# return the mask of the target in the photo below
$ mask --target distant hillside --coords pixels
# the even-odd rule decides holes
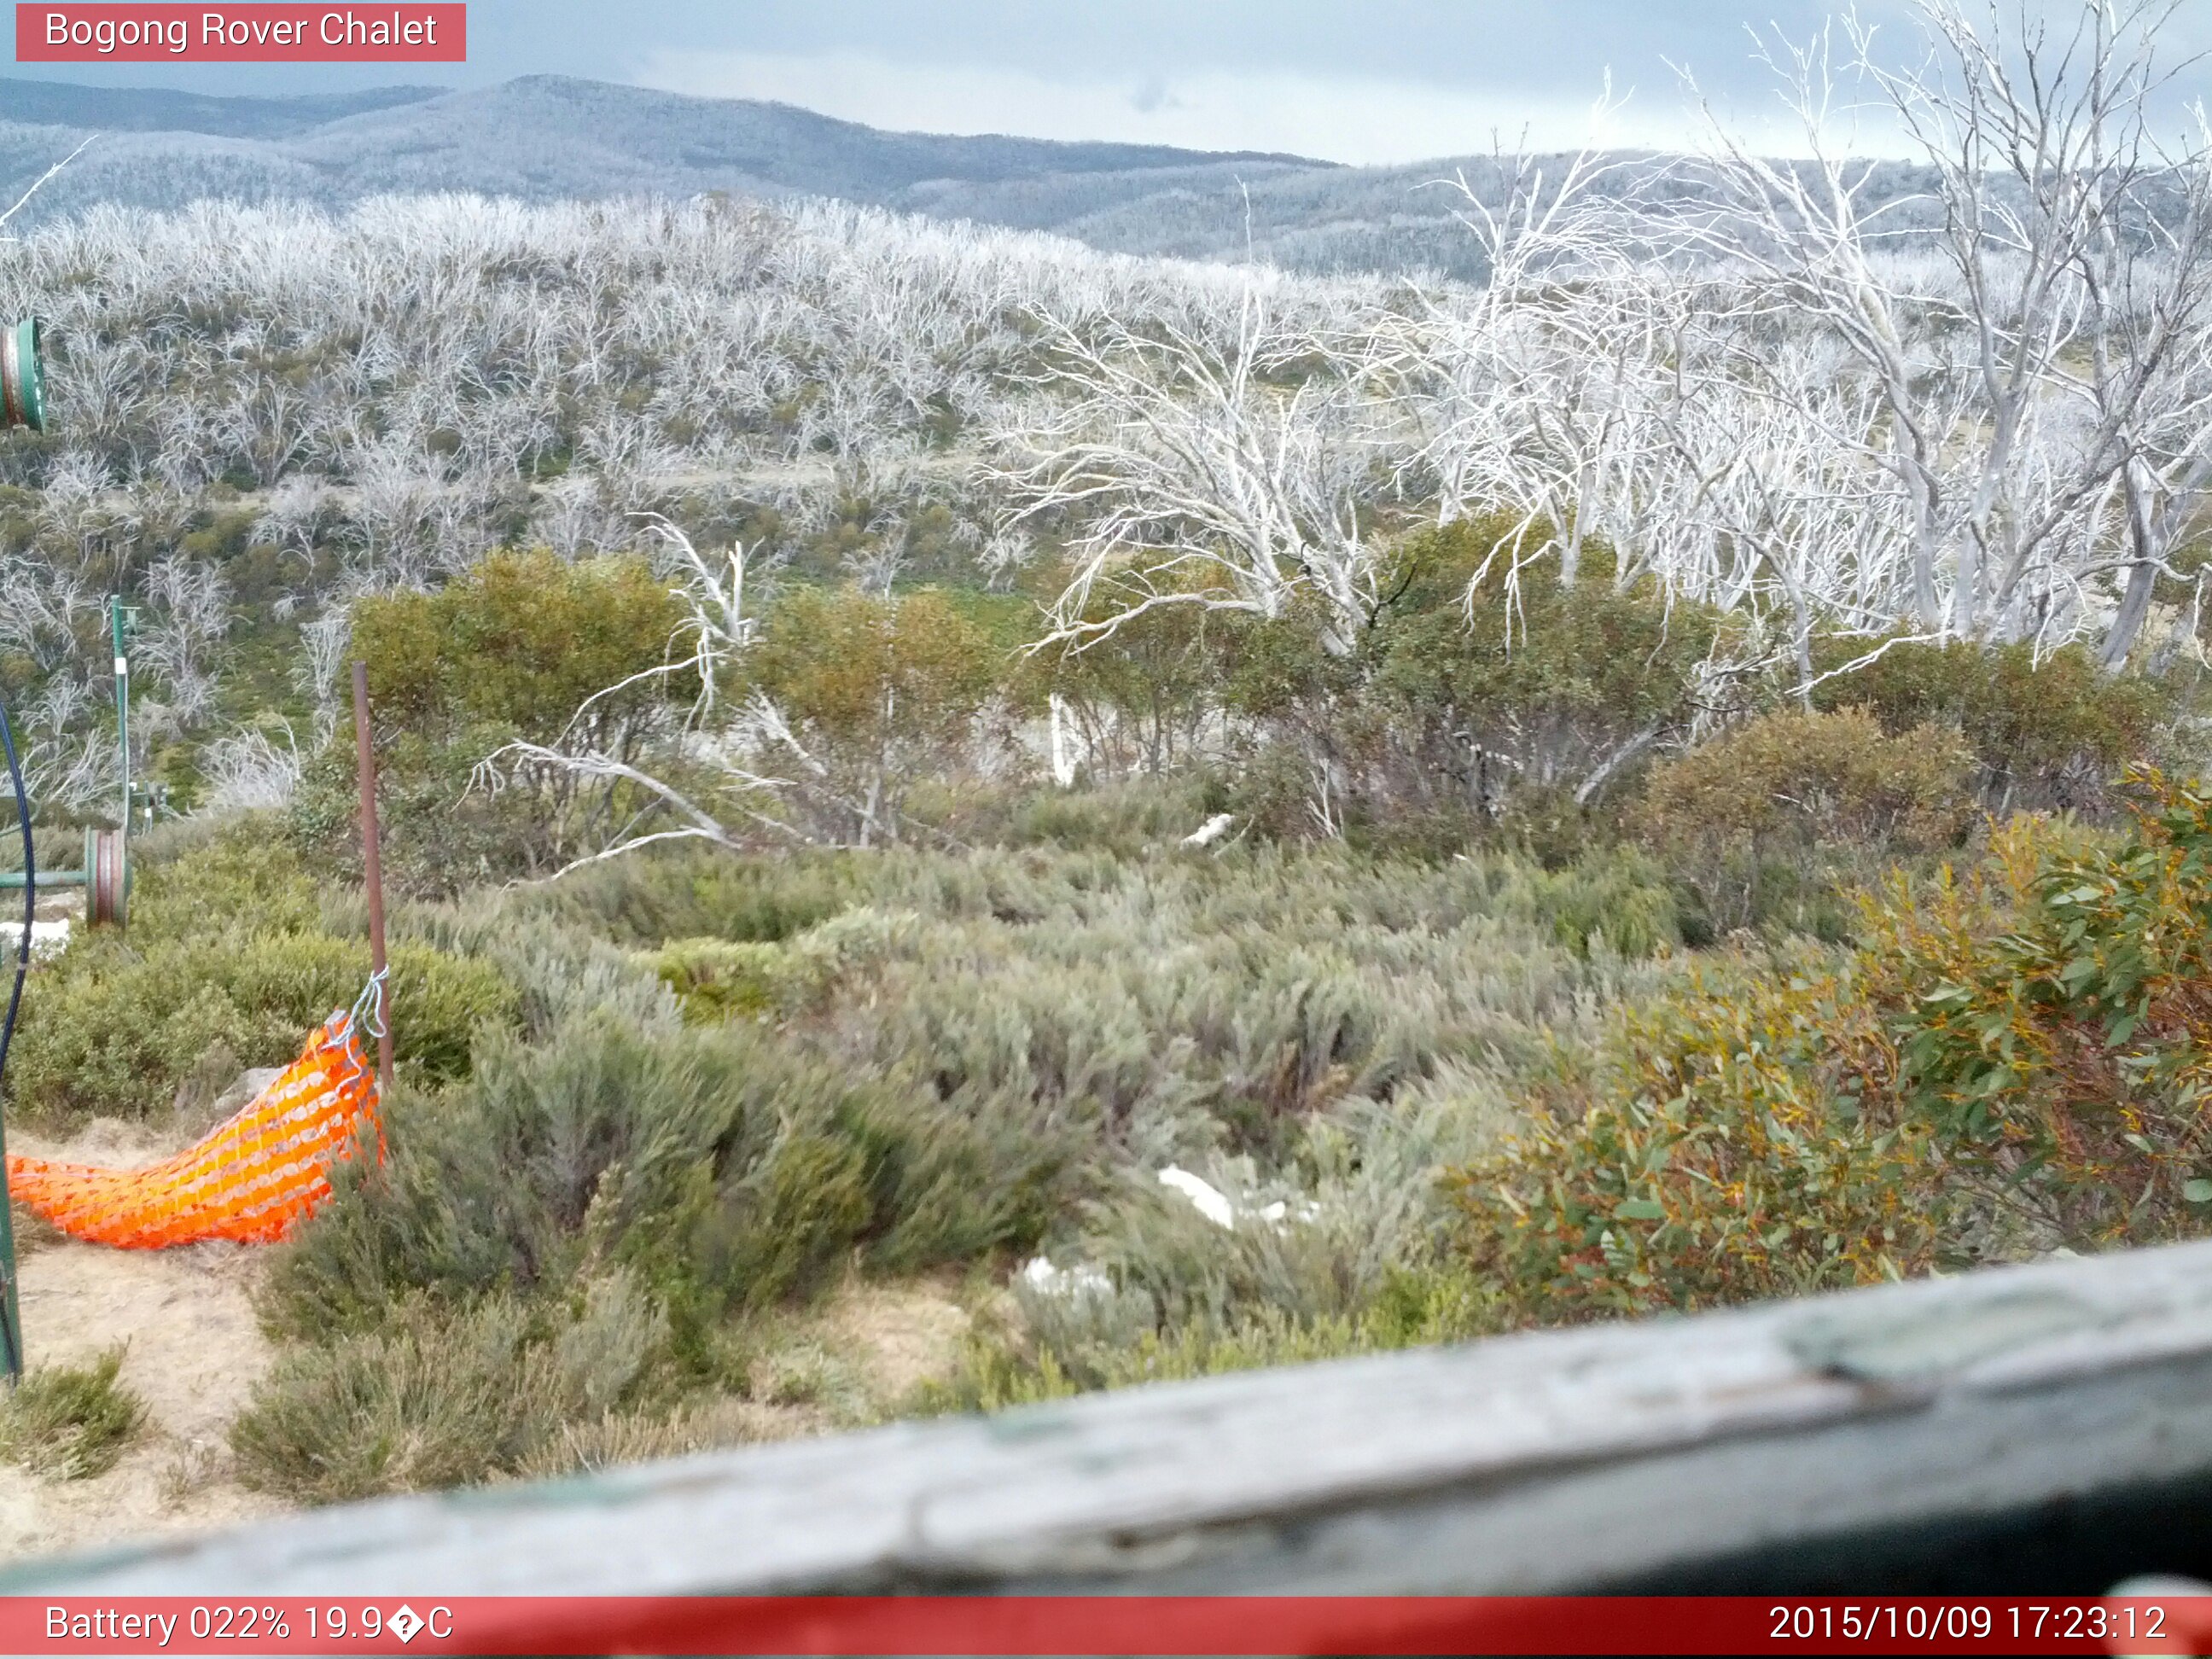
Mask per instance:
[[[290,136],[358,112],[437,98],[443,89],[433,87],[390,87],[349,93],[275,97],[212,96],[171,89],[93,87],[60,82],[0,78],[0,120],[37,125],[53,125],[115,131],[181,131],[234,137],[273,138]]]
[[[0,79],[0,203],[9,202],[91,131],[103,137],[27,208],[18,224],[29,225],[101,202],[168,209],[210,197],[261,202],[296,198],[333,207],[376,193],[459,191],[536,200],[726,191],[760,196],[813,195],[1072,236],[1106,251],[1203,258],[1261,258],[1296,271],[1429,270],[1478,280],[1484,273],[1451,179],[1463,168],[1476,191],[1496,200],[1501,178],[1489,155],[1385,167],[1352,167],[1279,153],[1191,151],[1160,146],[889,132],[778,103],[703,98],[547,75],[463,92],[403,86],[344,94],[276,99],[234,98]]]
[[[992,183],[1073,173],[1148,173],[1160,169],[1228,162],[1265,172],[1328,165],[1294,156],[1253,153],[1212,154],[1151,146],[886,132],[782,104],[696,98],[564,76],[527,76],[491,88],[335,120],[287,147],[337,180],[363,173],[386,181],[378,187],[494,190],[503,193],[571,196],[718,188],[805,192],[888,204],[925,180]]]
[[[894,207],[925,207],[933,191],[1057,187],[1056,217],[1071,217],[1171,188],[1233,188],[1233,180],[1336,168],[1307,158],[1250,152],[1211,153],[1147,145],[885,132],[778,103],[698,98],[568,77],[530,76],[489,88],[448,92],[410,87],[309,99],[225,98],[0,79],[0,190],[19,191],[91,131],[104,136],[26,212],[30,222],[98,202],[169,207],[211,195],[258,200],[300,197],[331,204],[385,191],[459,190],[535,199],[725,190],[770,195],[812,193]]]

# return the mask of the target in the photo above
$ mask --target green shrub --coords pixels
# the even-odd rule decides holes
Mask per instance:
[[[469,726],[431,734],[402,729],[380,732],[377,750],[380,857],[388,890],[396,895],[430,899],[447,898],[475,885],[549,873],[562,861],[564,798],[554,805],[528,787],[489,792],[477,781],[477,764],[518,734],[504,726]],[[362,879],[356,761],[350,727],[309,760],[290,805],[290,834],[332,878],[357,884]]]
[[[266,1457],[283,1490],[336,1493],[439,1479],[469,1436],[499,1449],[470,1480],[665,1440],[684,1390],[758,1382],[749,1332],[845,1276],[1000,1267],[1041,1248],[1099,1267],[1118,1285],[1115,1310],[1037,1305],[991,1340],[955,1394],[981,1400],[1408,1341],[1483,1328],[1492,1304],[1442,1252],[1452,1216],[1440,1171],[1483,1155],[1512,1114],[1504,1079],[1589,1033],[1611,1000],[1672,976],[1671,890],[1648,859],[1624,849],[1549,868],[1507,854],[1383,862],[1345,848],[1254,847],[1139,860],[1043,843],[998,850],[743,858],[673,851],[584,872],[579,883],[408,914],[410,944],[495,958],[521,995],[522,1024],[483,1036],[465,1077],[402,1087],[386,1107],[388,1162],[340,1172],[337,1200],[272,1258],[263,1305],[272,1328],[332,1353],[304,1368],[259,1422],[311,1449],[317,1413],[370,1425],[339,1439],[408,1449],[386,1474],[333,1443],[329,1483],[279,1444]],[[536,1428],[478,1416],[480,1395],[527,1397],[521,1358],[477,1369],[495,1380],[432,1399],[428,1381],[355,1399],[377,1363],[415,1377],[428,1327],[502,1297],[521,1310],[532,1352],[566,1320],[566,1287],[619,1269],[665,1321],[665,1342],[606,1428],[567,1407],[533,1409]],[[1158,1186],[1154,1172],[1171,1161],[1203,1172],[1287,1224],[1223,1231]]]
[[[1944,1228],[1926,1135],[1883,1109],[1888,1036],[1859,981],[1847,973],[1754,964],[1739,975],[1699,979],[1684,992],[1625,1014],[1615,1048],[1592,1076],[1571,1073],[1498,1151],[1465,1167],[1455,1185],[1467,1216],[1467,1263],[1517,1322],[1545,1323],[1794,1295],[1921,1271],[1931,1264]]]
[[[1410,567],[1399,616],[1383,629],[1376,686],[1387,708],[1423,720],[1437,754],[1456,745],[1467,787],[1480,787],[1468,750],[1478,747],[1508,762],[1517,781],[1578,785],[1646,732],[1662,738],[1689,721],[1702,687],[1701,672],[1723,629],[1720,617],[1668,596],[1649,578],[1621,583],[1611,550],[1599,544],[1586,549],[1575,581],[1563,584],[1549,559],[1521,574],[1514,592],[1506,591],[1511,550],[1497,540],[1503,526],[1487,520],[1464,520],[1413,538],[1398,556]]]
[[[1200,1159],[1203,1175],[1231,1204],[1235,1225],[1225,1227],[1163,1185],[1150,1167],[1125,1168],[1107,1194],[1081,1206],[1079,1228],[1062,1231],[1054,1259],[1082,1266],[1081,1274],[1043,1287],[1017,1279],[1011,1309],[979,1324],[955,1376],[935,1394],[936,1403],[975,1409],[1085,1389],[1446,1340],[1489,1328],[1492,1298],[1444,1250],[1450,1211],[1441,1180],[1447,1168],[1492,1141],[1512,1112],[1495,1079],[1457,1068],[1386,1106],[1354,1100],[1309,1120],[1294,1155],[1270,1171],[1249,1158]]]
[[[2002,841],[1978,892],[1888,908],[1879,942],[1910,994],[1894,1021],[1902,1108],[1929,1125],[1970,1182],[1983,1177],[2049,1234],[2077,1249],[2159,1241],[2201,1232],[2212,1214],[2212,1186],[2201,1178],[2212,1155],[2203,1100],[2212,1082],[2212,1012],[2204,1001],[2212,951],[2212,792],[2146,770],[2131,774],[2123,797],[2132,821],[2126,838],[2100,844],[2028,822]]]
[[[1157,778],[1191,757],[1220,706],[1237,625],[1198,605],[1168,605],[1146,611],[1079,650],[1059,647],[1023,658],[1009,688],[1024,706],[1040,713],[1048,694],[1062,698],[1062,716],[1109,776],[1139,772]],[[1085,619],[1103,621],[1112,599],[1102,589]]]
[[[532,909],[585,927],[613,942],[640,948],[658,948],[666,941],[710,937],[737,942],[778,943],[866,900],[865,866],[848,854],[792,853],[775,856],[735,857],[723,851],[667,846],[579,871],[525,901]]]
[[[786,956],[776,945],[755,941],[733,941],[714,939],[676,939],[652,957],[655,973],[676,994],[688,1018],[702,1022],[771,1013],[776,1006],[779,977]]]
[[[689,1019],[712,1020],[736,1016],[797,1015],[818,1004],[836,988],[851,994],[854,975],[895,949],[902,938],[914,933],[915,916],[884,913],[865,907],[832,917],[782,944],[709,939],[680,939],[665,945],[652,957],[655,973],[675,993]]]
[[[1769,714],[1655,768],[1631,822],[1695,892],[1710,927],[1726,931],[1778,915],[1803,927],[1807,899],[1865,878],[1899,857],[1944,850],[1960,842],[1971,822],[1972,753],[1949,728],[1922,726],[1892,737],[1863,709],[1831,714],[1789,710]]]
[[[926,589],[889,596],[793,585],[771,608],[763,640],[744,661],[748,674],[783,714],[811,758],[811,765],[793,767],[789,804],[808,816],[818,835],[837,844],[867,846],[899,838],[906,791],[921,776],[959,772],[975,717],[1002,678],[1003,656],[983,630],[942,593]]]
[[[551,741],[592,696],[668,658],[684,615],[679,602],[642,557],[620,556],[570,562],[540,550],[495,553],[435,592],[368,596],[356,602],[350,617],[355,653],[368,664],[371,699],[380,722],[434,738],[474,727],[504,727],[539,742]],[[680,677],[645,682],[599,702],[587,718],[611,753],[622,749],[621,733],[653,720],[672,698],[688,705],[698,685]]]
[[[605,1015],[571,1018],[538,1047],[489,1040],[470,1077],[434,1098],[402,1089],[386,1109],[389,1159],[377,1179],[344,1173],[337,1198],[272,1264],[269,1313],[280,1328],[304,1334],[325,1328],[374,1329],[386,1306],[417,1290],[465,1297],[504,1286],[531,1292],[564,1285],[598,1261],[631,1264],[690,1333],[732,1311],[817,1291],[857,1250],[900,1270],[917,1270],[1035,1234],[1048,1207],[1055,1166],[1050,1153],[872,1080],[845,1075],[750,1025],[642,1032]]]
[[[134,1393],[118,1381],[123,1350],[119,1345],[105,1352],[88,1366],[43,1366],[30,1368],[0,1410],[0,1455],[34,1473],[55,1480],[93,1478],[111,1470],[144,1423],[144,1407]]]
[[[306,872],[289,848],[250,823],[166,863],[149,863],[137,873],[131,929],[124,933],[81,930],[28,991],[8,1073],[10,1097],[26,1115],[60,1126],[89,1115],[158,1116],[206,1055],[225,1053],[240,1066],[288,1064],[313,1027],[358,998],[370,975],[367,942],[321,932]],[[517,996],[491,963],[404,942],[391,951],[392,1017],[396,1054],[411,1074],[434,1081],[465,1073],[477,1034],[513,1023]]]
[[[1522,572],[1509,592],[1512,555],[1505,523],[1468,520],[1411,538],[1400,550],[1399,599],[1373,629],[1371,681],[1346,732],[1347,793],[1372,797],[1376,811],[1450,806],[1490,818],[1529,791],[1556,793],[1577,806],[1601,798],[1646,752],[1687,728],[1710,696],[1703,672],[1725,628],[1717,614],[1667,596],[1649,579],[1621,582],[1608,548],[1588,547],[1574,582],[1564,585],[1550,559]]]
[[[204,940],[136,943],[125,939],[76,941],[29,994],[9,1066],[10,1095],[26,1115],[58,1127],[92,1115],[158,1117],[204,1054],[227,1051],[240,1067],[283,1065],[295,1058],[307,1035],[334,1011],[351,1006],[369,978],[367,944],[320,934],[218,932]],[[410,1072],[432,1079],[464,1073],[477,1034],[512,1021],[516,998],[490,965],[402,945],[391,952],[392,1023],[396,1052]]]
[[[514,738],[550,745],[567,733],[582,745],[628,762],[680,720],[699,690],[695,675],[647,673],[681,652],[682,606],[641,557],[617,557],[568,562],[544,550],[496,553],[437,591],[364,597],[351,611],[354,650],[366,662],[376,721],[384,872],[397,891],[446,897],[474,883],[544,874],[596,844],[607,811],[618,821],[649,801],[627,787],[592,791],[562,769],[523,763],[508,769],[505,787],[494,791],[476,775],[478,763]],[[295,830],[325,866],[355,878],[359,869],[354,738],[349,724],[312,761],[292,805]]]
[[[501,1291],[536,1298],[605,1262],[627,1265],[667,1315],[677,1367],[699,1378],[722,1376],[728,1323],[816,1293],[849,1267],[893,1275],[988,1261],[1069,1239],[1122,1277],[1163,1334],[1201,1316],[1225,1333],[1260,1306],[1281,1306],[1308,1324],[1353,1316],[1431,1249],[1443,1209],[1435,1172],[1504,1110],[1497,1085],[1465,1084],[1476,1068],[1509,1070],[1589,1030],[1607,1000],[1672,971],[1625,959],[1668,947],[1666,884],[1629,853],[1551,872],[1508,856],[1381,865],[1336,848],[1125,862],[1101,853],[1030,848],[996,853],[714,860],[678,853],[589,874],[575,896],[530,892],[455,919],[437,936],[459,947],[497,933],[532,964],[513,968],[532,1010],[524,1033],[481,1041],[470,1074],[434,1093],[404,1087],[386,1109],[390,1159],[376,1181],[343,1171],[337,1200],[271,1263],[267,1311],[280,1330],[377,1332],[386,1307],[419,1293],[451,1304]],[[1150,1172],[1175,1161],[1217,1173],[1259,1202],[1318,1203],[1319,1224],[1232,1241],[1163,1199]],[[643,913],[699,931],[646,957],[624,955],[576,928]],[[667,984],[690,1007],[635,1002]]]
[[[1207,636],[1227,707],[1243,718],[1249,750],[1237,761],[1237,806],[1260,834],[1297,838],[1341,834],[1363,845],[1436,857],[1477,841],[1504,842],[1558,865],[1612,837],[1611,811],[1650,757],[1685,742],[1715,715],[1732,720],[1778,703],[1792,689],[1778,677],[1712,671],[1749,649],[1738,620],[1668,595],[1649,577],[1622,580],[1612,549],[1589,544],[1571,582],[1551,556],[1515,571],[1516,551],[1544,532],[1494,515],[1411,533],[1388,552],[1371,623],[1345,656],[1322,651],[1318,616],[1297,607],[1281,618],[1224,622]],[[2170,684],[2138,676],[2109,676],[2078,646],[2039,656],[2034,645],[1936,645],[1823,635],[1814,640],[1815,703],[1825,714],[1864,707],[1894,740],[1939,727],[1959,732],[1982,805],[1993,811],[2106,806],[2105,779],[2153,752],[2176,702]]]
[[[271,818],[255,817],[228,825],[167,859],[155,856],[147,837],[134,837],[130,915],[131,933],[135,939],[189,941],[205,938],[214,926],[240,926],[264,932],[303,932],[319,926],[318,882]]]
[[[957,787],[918,786],[908,796],[908,816],[962,845],[1014,848],[1036,847],[1106,853],[1129,860],[1176,843],[1231,803],[1224,780],[1212,773],[1184,773],[1164,778],[1142,777],[1081,784],[1066,789],[968,783]]]
[[[757,1309],[824,1287],[853,1255],[874,1217],[865,1143],[839,1124],[780,1127],[734,1178],[717,1183],[710,1164],[692,1164],[681,1196],[631,1233],[631,1247],[675,1303],[679,1319],[690,1309],[712,1319],[733,1308]]]
[[[1984,805],[1995,812],[2052,808],[2102,810],[2107,804],[2106,781],[2153,755],[2161,725],[2173,711],[2171,685],[2141,675],[2106,675],[2085,647],[2073,645],[2040,656],[2032,641],[1991,647],[1916,642],[1893,644],[1864,667],[1825,680],[1814,692],[1818,707],[1829,710],[1862,706],[1893,737],[1929,726],[1955,727],[1972,754]],[[1866,656],[1879,642],[1835,638],[1820,642],[1815,664],[1825,672]]]
[[[1588,852],[1565,868],[1534,878],[1539,892],[1538,903],[1559,945],[1580,955],[1587,955],[1595,945],[1632,960],[1665,953],[1683,941],[1675,895],[1662,869],[1630,849]]]
[[[1229,1371],[1300,1364],[1459,1340],[1489,1330],[1488,1299],[1481,1287],[1457,1269],[1395,1270],[1374,1299],[1355,1313],[1304,1318],[1265,1305],[1242,1310],[1231,1324],[1198,1320],[1160,1328],[1141,1316],[1117,1329],[1093,1312],[1084,1334],[1046,1334],[1018,1320],[985,1323],[965,1341],[951,1376],[925,1386],[913,1405],[921,1412],[991,1411],[1062,1398],[1081,1392],[1200,1377]]]
[[[1716,612],[1670,598],[1650,578],[1622,580],[1610,549],[1586,547],[1576,580],[1565,585],[1548,558],[1511,575],[1519,521],[1484,517],[1406,535],[1388,554],[1372,620],[1346,654],[1332,656],[1320,647],[1321,618],[1308,610],[1218,629],[1227,703],[1249,738],[1235,769],[1237,807],[1263,836],[1297,838],[1341,834],[1360,847],[1436,858],[1480,841],[1523,848],[1547,863],[1566,863],[1608,839],[1605,804],[1652,750],[1686,733],[1713,702],[1708,666],[1730,626]]]

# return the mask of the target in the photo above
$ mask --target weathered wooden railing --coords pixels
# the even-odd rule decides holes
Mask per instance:
[[[1598,1589],[2099,1592],[2136,1571],[2203,1571],[2212,1544],[2212,1243],[2002,1270],[1685,1319],[1589,1328],[1129,1391],[1006,1413],[689,1458],[576,1480],[364,1504],[99,1557],[18,1565],[0,1577],[0,1589],[113,1594],[573,1594],[935,1589],[1493,1593]]]

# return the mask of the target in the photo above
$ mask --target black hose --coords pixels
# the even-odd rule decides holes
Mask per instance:
[[[3,1022],[0,1022],[0,1079],[4,1077],[5,1062],[15,1029],[31,953],[35,904],[35,862],[29,798],[4,703],[0,702],[0,742],[15,799],[23,854],[24,914],[16,965]],[[15,1324],[14,1286],[0,1285],[0,1343],[9,1377],[18,1380],[22,1373],[21,1346]],[[0,1164],[0,1204],[8,1203],[5,1164]]]

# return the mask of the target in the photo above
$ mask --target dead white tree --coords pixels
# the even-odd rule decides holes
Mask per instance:
[[[342,677],[350,653],[350,615],[347,606],[338,604],[303,625],[301,630],[301,653],[293,667],[293,684],[313,701],[315,713],[312,746],[319,748],[326,742],[338,719]]]
[[[659,514],[645,516],[667,557],[684,614],[662,660],[586,697],[554,744],[520,741],[505,745],[478,763],[471,786],[494,794],[550,774],[588,788],[628,791],[641,803],[602,844],[561,866],[547,879],[649,846],[679,841],[700,841],[739,851],[748,844],[744,825],[784,841],[805,842],[805,832],[770,809],[791,783],[754,769],[757,757],[779,750],[806,765],[814,763],[775,707],[755,690],[732,703],[728,690],[757,633],[757,620],[746,613],[747,550],[735,544],[720,562],[704,557],[682,530]],[[720,802],[701,799],[697,788],[669,784],[643,754],[617,751],[592,718],[594,710],[628,690],[695,674],[699,685],[690,711],[678,726],[660,735],[668,755],[714,781]]]
[[[199,763],[207,790],[199,810],[214,813],[274,810],[289,805],[305,773],[306,761],[289,720],[278,722],[286,742],[279,747],[268,730],[258,727],[243,728],[211,742],[201,751]]]
[[[211,655],[229,631],[231,623],[229,585],[215,565],[173,553],[155,562],[148,572],[146,592],[150,616],[137,645],[137,655],[167,692],[169,711],[181,730],[195,725],[212,704],[216,686]]]
[[[1192,605],[1277,617],[1302,593],[1318,601],[1325,649],[1346,653],[1374,613],[1377,556],[1361,524],[1379,459],[1364,437],[1352,388],[1319,356],[1312,335],[1275,324],[1262,298],[1248,289],[1223,340],[1169,320],[1139,327],[1109,319],[1085,330],[1053,316],[1042,319],[1044,353],[1051,362],[1029,422],[1000,434],[992,481],[1009,494],[1012,524],[1066,523],[1074,565],[1042,643],[1089,644],[1160,606]]]
[[[1979,640],[2045,636],[2060,611],[2078,626],[2081,583],[2112,561],[2095,544],[2096,504],[2116,477],[2133,503],[2154,489],[2143,468],[2148,411],[2171,404],[2203,316],[2212,242],[2203,123],[2179,127],[2166,106],[2173,71],[2160,60],[2160,34],[2179,9],[2176,0],[2081,0],[2059,14],[1972,12],[1960,0],[1915,0],[1923,51],[1899,65],[1856,18],[1802,46],[1763,43],[1810,158],[1789,163],[1759,157],[1715,121],[1705,174],[1715,205],[1687,225],[1689,246],[1735,272],[1765,300],[1779,325],[1814,327],[1844,344],[1883,410],[1863,447],[1891,471],[1911,508],[1911,612],[1922,629]],[[1875,199],[1881,167],[1835,150],[1839,128],[1866,113],[1843,99],[1850,82],[1910,140],[1929,188],[1912,196]],[[2104,641],[2108,662],[2125,657],[2161,560],[2152,529],[2119,567],[2136,575]]]
[[[1394,416],[1401,413],[1419,435],[1400,472],[1419,475],[1443,523],[1477,512],[1518,520],[1501,550],[1512,558],[1504,591],[1512,596],[1520,568],[1553,555],[1560,583],[1577,582],[1584,547],[1601,538],[1631,557],[1616,576],[1633,580],[1634,526],[1615,520],[1638,499],[1627,481],[1662,388],[1662,318],[1642,278],[1640,252],[1607,192],[1634,164],[1587,151],[1547,164],[1540,158],[1498,156],[1475,183],[1462,171],[1449,181],[1465,204],[1461,216],[1480,247],[1489,278],[1475,289],[1423,294],[1409,316],[1384,315],[1366,325],[1367,343],[1346,338],[1339,349]],[[1601,120],[1613,106],[1609,90],[1593,114]]]
[[[0,653],[32,667],[32,695],[15,703],[27,777],[35,798],[78,806],[109,798],[114,776],[113,744],[96,741],[86,726],[98,702],[89,682],[89,655],[84,643],[97,626],[100,608],[97,594],[76,571],[22,557],[0,558]]]

